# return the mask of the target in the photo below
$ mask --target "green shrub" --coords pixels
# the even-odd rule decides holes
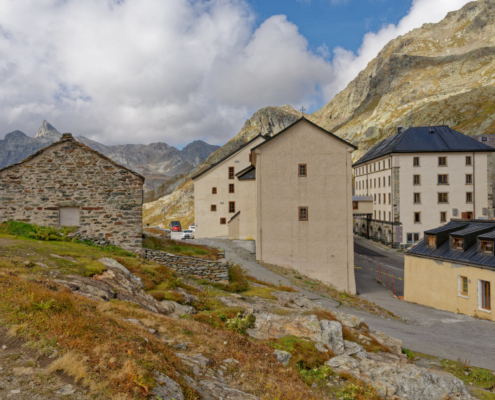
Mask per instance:
[[[229,270],[229,284],[213,283],[212,286],[225,291],[232,293],[237,293],[246,291],[250,288],[249,283],[240,266],[241,265],[235,264],[237,265],[230,265]]]
[[[407,355],[408,359],[412,361],[413,359],[414,361],[415,355],[411,350],[404,348],[403,347],[402,352],[403,354]]]
[[[227,329],[235,331],[241,334],[245,334],[247,329],[254,327],[255,317],[251,314],[242,317],[242,313],[238,313],[235,317],[227,320],[225,314],[222,313],[218,316],[225,321]]]

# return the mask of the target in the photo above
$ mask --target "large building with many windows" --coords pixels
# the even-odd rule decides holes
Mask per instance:
[[[256,259],[262,262],[295,269],[306,275],[334,285],[337,289],[355,293],[354,268],[354,253],[352,223],[352,153],[356,147],[302,117],[274,136],[266,138],[259,136],[194,177],[196,237],[227,237],[231,239],[254,239],[256,244]]]
[[[355,231],[363,233],[363,227],[369,227],[366,236],[390,245],[406,247],[419,241],[424,231],[448,222],[451,218],[486,219],[493,216],[493,194],[492,185],[494,164],[492,158],[495,149],[446,126],[399,128],[397,134],[379,143],[353,165],[355,196],[373,196],[373,214],[371,218],[355,219]]]

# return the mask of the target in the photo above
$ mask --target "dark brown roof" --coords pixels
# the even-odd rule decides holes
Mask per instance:
[[[56,145],[69,141],[84,149],[85,150],[93,153],[116,166],[129,172],[139,177],[144,181],[145,177],[134,171],[117,163],[109,158],[74,139],[70,133],[64,133],[61,138],[61,139],[39,150],[23,160],[17,163],[12,164],[0,169],[0,172],[19,165],[31,160],[45,152],[48,149]]]

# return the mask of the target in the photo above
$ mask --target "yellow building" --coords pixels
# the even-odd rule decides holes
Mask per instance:
[[[424,232],[424,239],[405,253],[404,300],[411,302],[449,311],[491,320],[495,320],[492,311],[492,301],[491,284],[495,282],[495,261],[494,252],[495,230],[495,221],[481,220],[476,221],[456,219],[441,227]]]
[[[309,276],[333,285],[340,290],[355,293],[353,240],[352,231],[352,187],[351,156],[356,147],[309,121],[303,117],[271,138],[259,137],[201,174],[194,177],[196,237],[224,237],[256,240],[256,260],[286,267],[293,268]],[[230,192],[231,185],[235,186],[235,193]],[[239,167],[235,168],[237,159]]]

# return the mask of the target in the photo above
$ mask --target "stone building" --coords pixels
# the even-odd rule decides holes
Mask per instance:
[[[128,249],[140,248],[142,240],[142,214],[144,177],[114,162],[108,158],[73,139],[71,134],[65,133],[60,140],[42,149],[19,163],[8,166],[0,170],[0,221],[13,220],[53,227],[76,226],[81,237],[105,240],[110,243]]]
[[[351,156],[356,147],[302,117],[274,136],[267,138],[258,136],[243,147],[194,177],[196,231],[197,237],[228,237],[232,239],[255,239],[257,261],[295,269],[311,277],[333,285],[340,290],[355,293],[353,240],[352,231],[352,187]]]
[[[423,231],[431,229],[448,222],[451,218],[486,219],[493,216],[493,166],[492,155],[495,149],[483,143],[445,126],[398,128],[398,134],[380,142],[353,165],[354,173],[354,186],[356,196],[373,196],[373,216],[355,221],[355,230],[363,233],[364,227],[369,226],[368,236],[378,241],[397,247],[407,247],[419,241]]]

